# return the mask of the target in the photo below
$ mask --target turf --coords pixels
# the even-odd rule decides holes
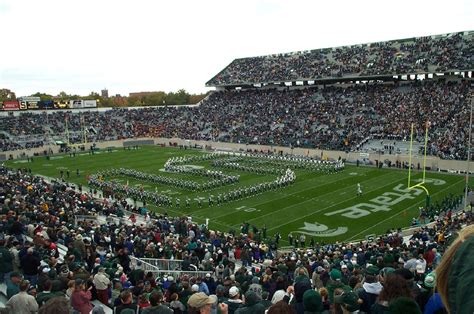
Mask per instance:
[[[347,165],[344,171],[333,174],[323,174],[296,169],[297,178],[295,183],[285,188],[269,191],[219,206],[209,207],[207,201],[209,194],[216,195],[230,189],[235,189],[236,185],[229,185],[203,192],[192,192],[169,186],[140,181],[122,177],[111,178],[130,185],[142,186],[146,189],[168,194],[173,200],[178,196],[181,201],[181,207],[164,208],[150,205],[149,209],[174,215],[188,215],[200,223],[210,218],[210,228],[226,231],[238,230],[244,221],[261,229],[265,224],[269,235],[281,232],[283,245],[288,244],[287,236],[291,231],[295,237],[301,232],[306,232],[307,243],[312,236],[318,242],[343,241],[361,239],[370,234],[380,234],[391,228],[405,227],[410,225],[412,218],[419,215],[419,207],[425,204],[425,192],[421,190],[406,190],[407,178],[407,171],[396,169],[377,169],[373,167]],[[33,162],[26,163],[22,160],[8,161],[7,166],[18,168],[31,168],[34,173],[57,178],[61,169],[70,171],[69,181],[86,186],[88,175],[104,169],[124,167],[161,175],[204,182],[206,178],[160,171],[167,159],[171,157],[203,154],[201,151],[145,146],[135,150],[116,149],[112,152],[101,151],[93,156],[85,153],[71,157],[67,155],[53,157],[50,161],[43,157],[35,157]],[[433,203],[450,194],[462,195],[464,183],[463,177],[449,174],[427,172],[427,186]],[[227,173],[239,174],[241,176],[238,184],[244,186],[275,179],[277,175],[259,175],[254,173],[219,169]],[[213,169],[210,161],[194,163],[209,169]],[[199,209],[195,198],[204,197],[203,206]],[[362,186],[363,195],[357,196],[357,182]],[[185,197],[192,199],[190,208],[185,207]],[[421,173],[416,171],[413,180],[421,179]],[[356,209],[337,212],[358,205]],[[76,177],[76,169],[80,170],[80,176]],[[366,215],[356,218],[361,213]],[[398,191],[393,191],[398,186]]]

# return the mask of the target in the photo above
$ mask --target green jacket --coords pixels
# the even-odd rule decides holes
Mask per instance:
[[[237,314],[264,314],[266,310],[265,306],[263,304],[259,303],[252,305],[247,305],[245,304],[237,309],[234,313]]]
[[[259,296],[254,292],[252,291],[248,291],[245,295],[245,304],[241,305],[235,312],[235,314],[264,314],[266,310],[265,306],[260,302],[261,300]]]
[[[240,306],[244,304],[241,302],[233,302],[233,300],[232,299],[228,299],[228,300],[224,302],[228,305],[228,313],[231,314],[235,313],[240,307]]]
[[[2,246],[1,248],[0,246],[0,273],[8,273],[13,271],[13,256],[7,247]]]
[[[64,293],[58,291],[56,292],[48,292],[42,291],[44,292],[41,292],[36,296],[36,300],[38,304],[38,306],[42,306],[44,304],[49,300],[55,297],[64,296]]]
[[[345,292],[349,292],[352,291],[351,287],[346,285],[343,283],[339,281],[333,281],[327,285],[327,286],[329,301],[332,305],[333,304],[334,294],[335,289],[340,288],[344,290]]]
[[[20,292],[19,285],[14,284],[10,281],[8,281],[7,284],[7,299],[9,299],[14,295]]]

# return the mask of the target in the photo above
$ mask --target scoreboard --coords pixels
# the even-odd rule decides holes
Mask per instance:
[[[0,102],[0,110],[4,111],[33,110],[40,110],[63,109],[72,109],[93,108],[97,107],[97,100],[43,100],[45,101],[40,100],[40,97],[22,97],[15,101],[8,101]]]

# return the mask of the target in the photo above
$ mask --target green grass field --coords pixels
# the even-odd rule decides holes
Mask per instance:
[[[295,237],[301,232],[307,234],[307,242],[312,237],[318,242],[343,241],[361,239],[370,234],[380,234],[391,228],[405,227],[410,225],[412,217],[419,216],[419,207],[425,204],[425,192],[417,189],[407,190],[407,171],[395,169],[379,169],[368,167],[347,165],[344,171],[333,174],[323,174],[302,170],[295,170],[297,178],[295,183],[285,188],[273,190],[218,206],[209,207],[207,201],[209,194],[216,195],[236,187],[236,183],[202,192],[192,192],[166,185],[162,185],[120,177],[106,179],[114,179],[124,184],[128,180],[130,186],[141,186],[145,189],[168,194],[173,200],[178,196],[181,201],[181,207],[163,208],[150,205],[149,209],[176,215],[188,215],[200,223],[210,218],[210,228],[226,231],[231,229],[239,230],[241,223],[245,221],[260,228],[266,224],[269,236],[280,231],[283,245],[288,244],[287,236],[291,231]],[[34,173],[57,178],[61,170],[69,169],[71,174],[69,181],[87,186],[86,177],[100,170],[123,167],[160,175],[204,182],[206,178],[160,171],[168,158],[189,155],[202,155],[201,151],[146,146],[136,150],[126,151],[119,149],[109,152],[102,151],[92,156],[85,153],[79,154],[75,157],[63,156],[55,156],[48,160],[44,157],[36,157],[32,163],[26,163],[22,160],[8,161],[7,166],[18,168],[31,168]],[[457,195],[462,194],[464,183],[463,177],[454,175],[428,172],[426,176],[426,185],[431,195],[432,204],[450,193]],[[277,175],[259,175],[254,173],[219,169],[226,173],[241,175],[239,185],[245,186],[275,179]],[[209,169],[213,169],[211,161],[207,161],[194,164]],[[203,206],[199,209],[195,198],[204,197]],[[362,186],[363,194],[357,197],[357,182]],[[421,178],[421,173],[415,171],[413,178],[415,182]],[[185,197],[192,199],[190,208],[185,207]],[[76,177],[76,169],[80,169],[82,176]]]

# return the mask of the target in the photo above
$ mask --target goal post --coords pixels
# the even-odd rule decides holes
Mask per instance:
[[[422,177],[422,181],[416,184],[412,184],[412,159],[413,151],[412,153],[413,145],[414,123],[411,124],[411,132],[410,137],[409,154],[408,177],[408,183],[407,185],[408,189],[420,188],[424,190],[426,194],[426,207],[430,206],[430,195],[428,190],[425,185],[426,173],[427,145],[428,147],[428,131],[430,124],[428,120],[425,124],[425,132],[424,145],[423,160]]]

